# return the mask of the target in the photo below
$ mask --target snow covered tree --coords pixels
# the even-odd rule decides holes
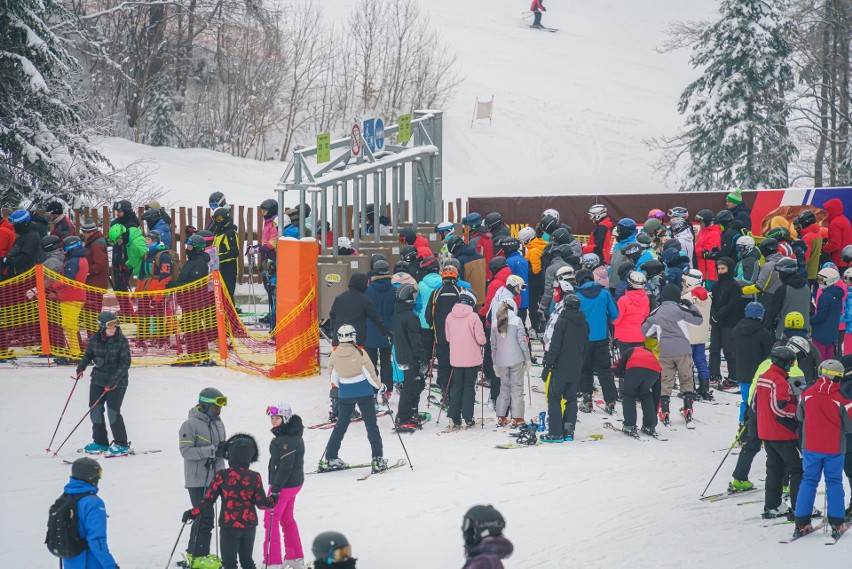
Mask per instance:
[[[147,126],[148,138],[148,144],[155,146],[169,146],[172,139],[178,134],[178,130],[173,120],[175,113],[175,109],[173,101],[170,95],[164,87],[156,90],[151,98],[150,106],[148,110],[148,122]]]
[[[71,89],[65,79],[78,63],[67,51],[61,38],[52,31],[51,24],[68,21],[68,15],[57,0],[0,0],[0,117],[0,204],[15,207],[23,198],[30,198],[40,202],[54,196],[60,197],[73,204],[86,193],[85,182],[101,175],[99,163],[106,161],[90,144],[84,127],[76,110]]]
[[[678,137],[691,162],[685,174],[684,191],[726,189],[734,186],[752,188],[788,187],[788,164],[797,151],[790,139],[787,123],[789,108],[784,95],[794,85],[790,61],[793,51],[790,39],[795,31],[787,17],[786,0],[721,0],[719,19],[707,28],[693,47],[692,66],[703,71],[703,75],[684,90],[679,103],[679,112],[686,115],[685,131]]]

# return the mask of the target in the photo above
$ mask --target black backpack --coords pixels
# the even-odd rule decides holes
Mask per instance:
[[[87,496],[96,494],[92,492],[71,495],[65,493],[57,499],[50,508],[45,545],[54,556],[65,559],[76,557],[88,548],[88,542],[80,536],[78,528],[78,501]]]

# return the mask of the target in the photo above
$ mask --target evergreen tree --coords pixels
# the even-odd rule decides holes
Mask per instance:
[[[85,182],[100,175],[99,163],[106,160],[90,146],[72,99],[71,89],[65,79],[77,66],[77,61],[68,53],[61,38],[52,31],[51,25],[69,21],[70,17],[57,0],[0,0],[0,116],[0,204],[13,207],[25,197],[41,201],[54,196],[64,197],[69,201],[77,201],[86,191]]]
[[[686,130],[682,136],[691,159],[684,191],[727,189],[734,186],[750,188],[788,187],[788,164],[797,151],[790,140],[787,124],[789,109],[784,95],[793,85],[793,73],[789,62],[793,52],[790,39],[795,31],[786,14],[786,0],[722,0],[719,12],[721,17],[705,31],[693,49],[692,66],[703,70],[703,75],[684,90],[679,103],[679,112],[686,115]]]
[[[173,137],[177,135],[178,130],[173,120],[175,109],[173,101],[168,91],[164,88],[156,89],[152,96],[148,112],[148,143],[153,146],[169,146]]]

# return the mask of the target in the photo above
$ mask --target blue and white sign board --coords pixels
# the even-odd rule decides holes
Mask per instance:
[[[376,123],[375,119],[368,119],[363,122],[362,131],[363,129],[363,138],[371,152],[376,152]]]
[[[378,118],[380,119],[376,119],[375,132],[375,146],[376,150],[382,150],[384,145],[384,127],[382,119]]]

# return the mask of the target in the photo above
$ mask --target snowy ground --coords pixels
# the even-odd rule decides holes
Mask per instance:
[[[445,198],[489,195],[603,194],[676,190],[655,177],[651,165],[657,157],[642,143],[647,138],[675,133],[682,120],[676,108],[681,91],[698,76],[688,63],[689,50],[662,55],[654,50],[666,40],[665,29],[674,21],[711,18],[718,4],[711,0],[665,0],[574,2],[550,2],[543,24],[561,30],[555,34],[530,29],[531,16],[523,17],[530,0],[421,0],[421,6],[451,52],[458,56],[456,69],[463,80],[453,100],[445,107],[443,192]],[[105,155],[118,166],[146,156],[159,166],[152,180],[168,192],[162,201],[179,205],[205,204],[210,191],[223,190],[231,202],[251,205],[269,196],[285,167],[281,162],[260,162],[200,149],[179,150],[148,147],[112,137],[101,144]],[[342,25],[358,0],[326,0],[321,4],[327,18]],[[470,125],[475,99],[486,100],[495,97],[494,121]]]
[[[826,550],[822,533],[788,546],[777,544],[792,531],[791,525],[764,528],[758,518],[762,505],[737,506],[738,499],[708,505],[697,498],[720,460],[736,431],[736,405],[696,405],[697,429],[689,432],[676,420],[675,429],[659,428],[669,442],[638,442],[602,428],[604,414],[581,415],[576,435],[605,434],[601,442],[563,444],[515,450],[497,450],[493,444],[512,440],[492,426],[441,436],[433,418],[420,433],[403,437],[415,466],[359,482],[357,471],[309,476],[295,508],[306,550],[316,534],[332,528],[348,535],[362,568],[449,568],[463,565],[460,525],[463,512],[475,503],[493,503],[507,518],[506,535],[515,543],[516,553],[507,563],[507,568],[723,567],[727,568],[847,566],[852,540]],[[270,436],[264,409],[270,403],[287,400],[308,424],[321,421],[326,414],[328,381],[322,378],[276,382],[221,368],[183,369],[134,369],[124,411],[134,448],[163,450],[158,454],[103,460],[104,476],[100,488],[109,512],[109,541],[117,561],[125,569],[163,569],[180,527],[180,515],[189,505],[183,486],[182,461],[177,448],[177,431],[201,388],[212,384],[230,397],[223,416],[228,432],[249,431],[261,441],[262,457],[256,468],[265,476]],[[47,509],[66,482],[70,467],[60,460],[77,458],[76,450],[89,441],[89,422],[84,423],[57,458],[44,452],[71,385],[68,368],[4,368],[0,372],[4,386],[0,410],[8,435],[0,439],[0,498],[6,512],[0,525],[0,548],[7,568],[48,569],[58,565],[42,546]],[[343,460],[365,462],[371,457],[362,424],[352,425],[340,453]],[[57,438],[61,441],[86,410],[88,383],[80,383]],[[322,454],[330,431],[306,430],[306,467],[313,467]],[[387,457],[393,460],[405,457],[387,416],[379,420]],[[732,456],[709,492],[722,492],[735,463]],[[544,407],[544,396],[535,392],[528,419]],[[756,459],[751,479],[763,479],[763,453]],[[717,392],[719,401],[735,403],[738,397]],[[261,563],[261,538],[256,542],[256,562]]]

